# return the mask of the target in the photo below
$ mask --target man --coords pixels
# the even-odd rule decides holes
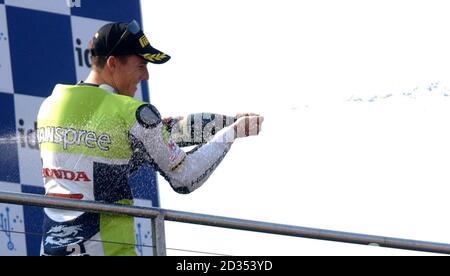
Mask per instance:
[[[140,81],[148,79],[147,62],[159,64],[169,61],[170,56],[152,47],[137,23],[134,21],[130,23],[111,23],[100,28],[93,38],[91,49],[93,67],[86,80],[76,85],[56,85],[52,94],[43,102],[38,115],[38,139],[40,146],[46,195],[52,197],[100,201],[109,203],[132,204],[132,196],[127,177],[143,162],[148,162],[167,180],[175,191],[184,194],[192,192],[203,184],[226,155],[235,139],[258,134],[263,118],[252,114],[245,114],[232,118],[214,114],[207,116],[196,114],[188,117],[163,120],[155,106],[132,98]],[[50,209],[45,208],[42,255],[135,255],[134,244],[133,218],[129,217]],[[186,154],[176,143],[183,145],[199,145],[192,151]],[[196,120],[200,122],[200,137],[195,130]],[[194,126],[191,131],[187,131],[187,126]]]

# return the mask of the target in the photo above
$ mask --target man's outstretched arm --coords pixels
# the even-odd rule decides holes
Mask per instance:
[[[213,138],[193,152],[189,154],[184,152],[171,138],[164,134],[165,127],[162,122],[156,109],[150,105],[145,105],[140,107],[136,113],[136,121],[130,131],[130,139],[133,148],[139,147],[146,152],[150,162],[171,185],[174,190],[180,193],[189,193],[200,187],[209,177],[226,155],[235,139],[259,134],[260,128],[264,118],[260,116],[243,116],[228,126],[224,127],[215,134]]]

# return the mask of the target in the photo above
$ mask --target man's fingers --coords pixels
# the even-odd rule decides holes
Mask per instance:
[[[259,114],[253,113],[239,113],[237,114],[236,115],[236,119],[238,119],[242,117],[256,116],[260,116]]]
[[[263,121],[264,121],[264,117],[262,116],[258,116],[257,121],[257,133],[258,135],[261,130]]]
[[[264,121],[264,117],[260,116],[244,116],[246,117],[241,117],[236,123],[235,125],[236,137],[240,138],[243,137],[253,136],[258,135],[261,129],[262,122]]]

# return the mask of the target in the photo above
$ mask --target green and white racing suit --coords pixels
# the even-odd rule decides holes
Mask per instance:
[[[119,95],[100,87],[82,85],[57,85],[51,95],[43,102],[38,115],[38,129],[37,133],[43,166],[42,172],[47,196],[85,200],[92,200],[110,203],[132,204],[132,196],[127,177],[135,168],[136,163],[148,162],[165,177],[176,192],[183,193],[192,192],[203,184],[222,160],[229,150],[234,139],[234,129],[228,126],[221,129],[208,142],[203,144],[190,153],[186,153],[175,143],[155,107],[147,103],[125,96]],[[135,255],[133,221],[133,217],[117,216],[46,208],[44,222],[43,255]]]

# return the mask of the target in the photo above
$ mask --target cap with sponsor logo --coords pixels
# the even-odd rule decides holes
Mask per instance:
[[[157,64],[162,64],[169,60],[170,56],[152,47],[148,39],[143,32],[137,22],[134,20],[129,23],[118,22],[116,23],[110,23],[103,26],[95,33],[92,43],[91,54],[94,56],[103,56],[107,57],[112,56],[137,55],[149,62]]]

